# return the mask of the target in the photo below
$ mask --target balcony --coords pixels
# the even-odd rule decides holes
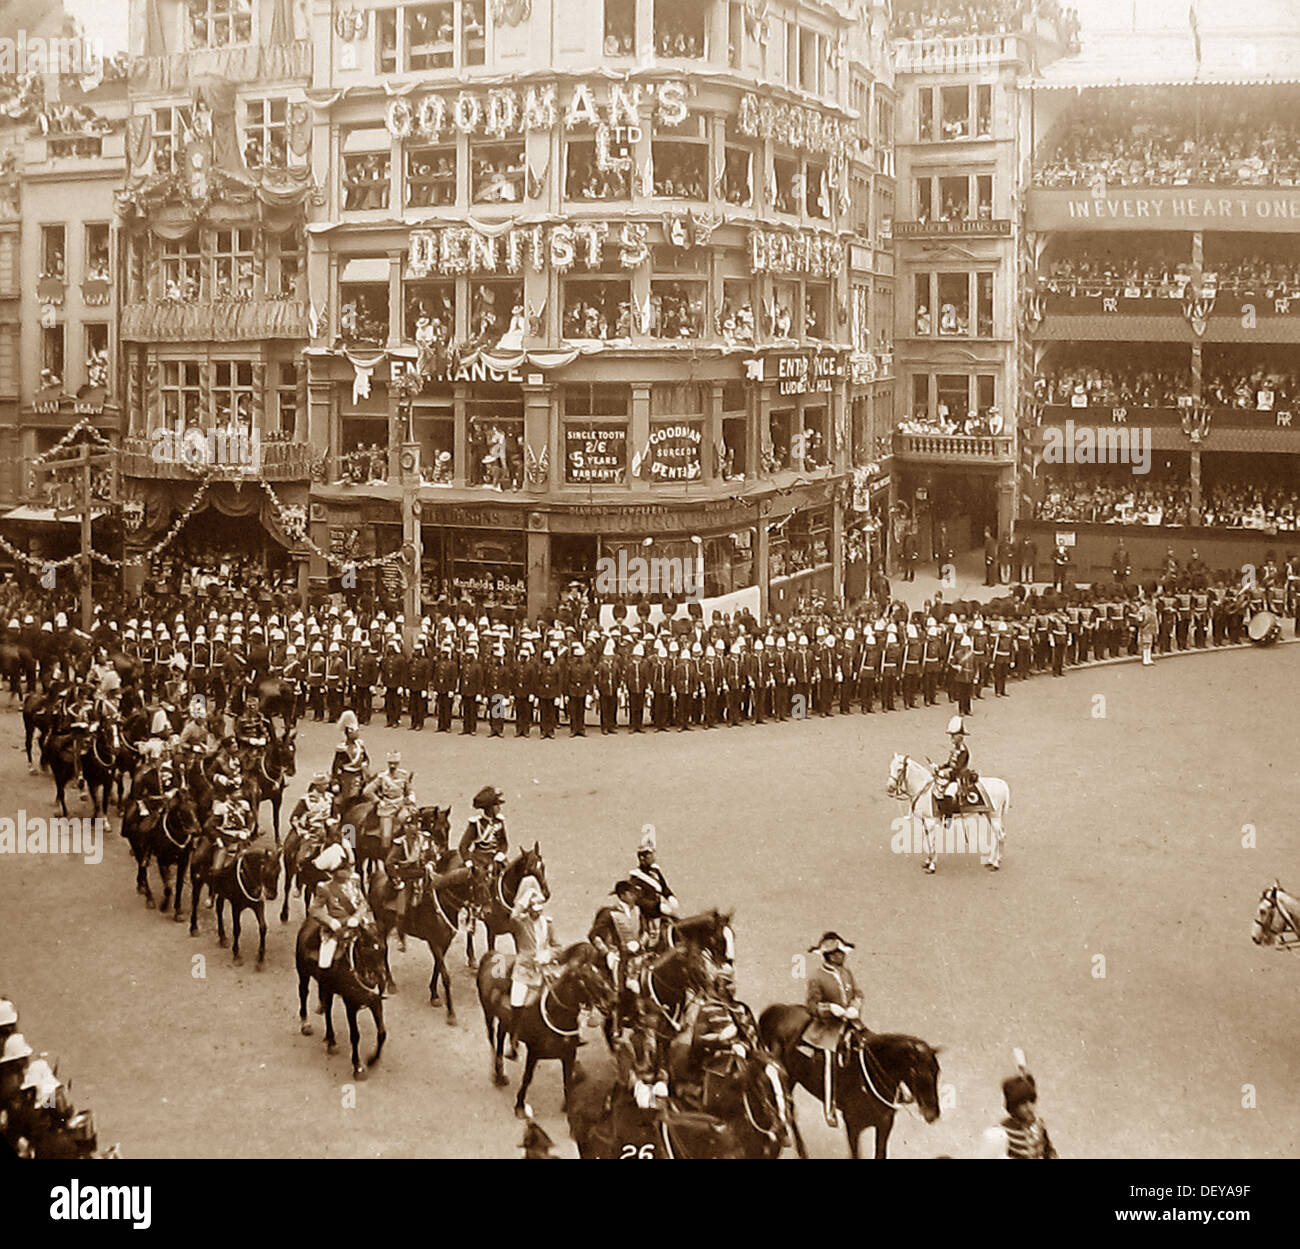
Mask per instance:
[[[1013,225],[1009,219],[986,219],[965,219],[945,221],[894,221],[892,228],[894,238],[937,237],[961,236],[966,237],[1010,237]]]
[[[298,40],[285,44],[251,44],[226,48],[206,49],[155,57],[134,57],[130,64],[129,79],[132,92],[167,94],[172,93],[188,93],[192,85],[201,78],[215,76],[239,85],[309,79],[312,71],[312,46],[310,40]]]
[[[307,303],[288,299],[250,299],[192,303],[165,300],[145,301],[126,305],[123,310],[121,335],[124,340],[151,342],[230,342],[252,340],[287,339],[309,339]]]
[[[1027,37],[1017,32],[984,35],[909,39],[896,40],[893,45],[894,71],[898,74],[940,74],[971,73],[1027,62],[1029,50]]]
[[[157,480],[183,480],[196,482],[211,472],[226,480],[282,482],[310,480],[316,456],[310,444],[303,442],[259,442],[250,445],[254,454],[248,457],[248,462],[209,467],[200,462],[192,465],[166,453],[165,443],[156,447],[151,439],[136,437],[123,440],[120,461],[120,475]]]
[[[930,434],[914,434],[895,432],[893,439],[893,453],[901,460],[922,460],[964,464],[1005,464],[1011,462],[1013,437],[1006,434],[990,436]]]
[[[28,138],[25,149],[25,167],[29,176],[51,174],[72,170],[82,174],[99,170],[107,171],[121,166],[125,158],[125,133],[121,130],[85,131],[56,132]]]

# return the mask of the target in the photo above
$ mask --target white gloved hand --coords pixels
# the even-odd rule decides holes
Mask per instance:
[[[847,1019],[857,1021],[860,1017],[860,1011],[855,1007],[849,1007],[845,1013]]]
[[[844,1008],[834,1003],[828,1004],[828,1011],[831,1016],[838,1019],[844,1018],[846,1013]]]
[[[500,863],[506,861],[506,855],[502,852],[497,852],[494,857],[494,861]]]
[[[640,1109],[647,1110],[653,1105],[653,1096],[651,1088],[639,1079],[634,1086],[634,1100]]]

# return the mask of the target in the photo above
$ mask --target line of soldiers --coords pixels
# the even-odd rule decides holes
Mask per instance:
[[[89,1110],[76,1111],[57,1072],[45,1056],[33,1057],[34,1051],[18,1029],[19,1015],[13,1002],[0,994],[0,1136],[19,1157],[69,1159],[95,1156],[97,1140],[93,1116]],[[102,1156],[116,1156],[116,1146]]]

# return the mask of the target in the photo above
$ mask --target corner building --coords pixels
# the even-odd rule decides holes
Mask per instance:
[[[703,571],[705,607],[783,614],[803,595],[841,593],[847,532],[870,533],[871,451],[892,422],[892,282],[880,224],[892,205],[892,95],[884,14],[866,6],[624,0],[463,1],[350,10],[313,6],[312,167],[325,204],[308,227],[313,336],[304,354],[311,443],[326,454],[325,479],[312,486],[309,534],[320,549],[359,560],[401,551],[401,561],[361,573],[362,587],[401,603],[409,622],[440,597],[540,614],[575,581],[595,588],[599,560],[675,559]],[[610,608],[636,586],[595,595]],[[338,571],[316,558],[314,578]]]

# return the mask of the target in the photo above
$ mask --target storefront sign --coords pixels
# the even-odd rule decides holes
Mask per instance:
[[[770,273],[779,276],[804,274],[831,278],[841,272],[846,254],[844,242],[834,236],[809,230],[778,231],[753,228],[749,233],[751,269],[754,273]]]
[[[566,130],[603,128],[614,135],[654,124],[675,128],[687,119],[688,86],[681,80],[657,82],[631,82],[594,85],[581,81],[561,90],[556,83],[530,86],[521,91],[506,86],[485,91],[460,90],[456,95],[429,94],[415,100],[399,95],[389,100],[385,122],[390,134],[402,140],[415,136],[433,142],[460,134],[500,138],[553,129],[561,120]]]
[[[527,594],[524,579],[508,577],[453,577],[451,583],[452,589],[459,594],[472,597],[494,595],[509,601],[521,599]]]
[[[604,425],[598,426],[566,425],[565,430],[565,479],[567,483],[584,484],[617,484],[625,481],[627,434],[626,425]]]
[[[1073,531],[1058,531],[1055,535],[1055,542],[1057,546],[1064,547],[1074,547],[1076,544],[1076,533]]]
[[[422,519],[425,524],[437,524],[463,528],[524,529],[526,522],[526,512],[522,509],[500,508],[483,506],[439,505],[432,503],[426,498],[422,500]]]
[[[846,147],[853,137],[848,123],[814,109],[777,102],[748,93],[741,97],[738,123],[740,131],[747,136],[765,139],[772,138],[796,150],[844,156]]]
[[[664,482],[682,482],[700,480],[702,473],[702,425],[697,422],[652,423],[647,454],[648,474],[650,480]]]
[[[1300,188],[1288,187],[1246,188],[1100,188],[1100,195],[1087,187],[1063,189],[1039,188],[1028,192],[1028,227],[1036,231],[1074,228],[1140,230],[1211,228],[1217,230],[1294,231],[1300,219]]]
[[[408,237],[407,278],[418,279],[434,275],[520,273],[527,263],[536,273],[551,268],[562,273],[574,267],[597,271],[605,265],[607,255],[616,256],[621,267],[631,271],[649,257],[649,226],[642,221],[590,221],[513,227],[494,235],[464,225],[412,230]]]
[[[549,530],[553,533],[587,533],[644,535],[659,533],[696,533],[703,531],[743,529],[756,523],[754,505],[737,504],[725,499],[679,508],[670,508],[663,505],[589,505],[557,509],[549,514]]]
[[[833,354],[799,354],[774,357],[765,360],[765,379],[778,381],[779,395],[794,396],[812,393],[827,393],[833,390],[835,382],[847,376],[843,358]]]

